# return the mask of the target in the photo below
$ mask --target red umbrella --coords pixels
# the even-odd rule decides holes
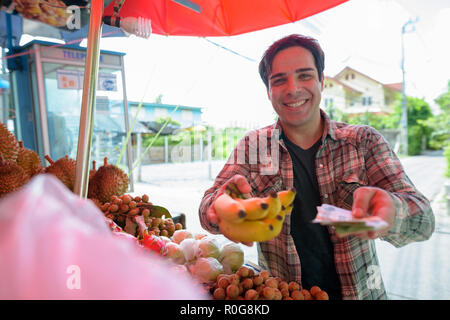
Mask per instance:
[[[157,34],[166,35],[195,36],[227,36],[236,35],[294,22],[341,4],[348,0],[196,0],[192,1],[182,0],[129,0],[124,2],[118,14],[119,17],[143,17],[151,20],[152,32]],[[114,1],[104,10],[104,16],[112,16],[114,12]]]

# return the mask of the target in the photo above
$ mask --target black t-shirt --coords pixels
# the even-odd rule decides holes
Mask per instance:
[[[328,231],[326,227],[311,222],[317,215],[317,206],[321,205],[320,194],[316,177],[315,162],[315,155],[321,144],[320,138],[313,146],[306,150],[303,149],[292,142],[282,133],[281,137],[284,141],[293,162],[294,180],[294,186],[297,191],[293,210],[291,214],[291,232],[301,263],[302,284],[305,289],[309,289],[313,286],[318,286],[327,292],[331,300],[338,300],[342,299],[340,282],[336,270],[334,260],[334,251]]]

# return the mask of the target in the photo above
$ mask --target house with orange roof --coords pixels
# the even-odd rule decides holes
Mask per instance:
[[[397,95],[401,93],[403,83],[384,84],[359,71],[347,66],[341,71],[333,77],[327,76],[324,77],[324,89],[322,95],[321,107],[330,114],[336,109],[348,114],[360,114],[366,112],[381,114],[387,114],[392,112]]]

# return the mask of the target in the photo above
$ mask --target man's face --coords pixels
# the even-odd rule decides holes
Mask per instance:
[[[321,98],[321,92],[323,89],[323,79],[319,82],[319,75],[315,65],[314,58],[311,52],[303,47],[296,46],[284,49],[277,53],[272,63],[272,71],[269,75],[269,81],[268,96],[282,124],[289,127],[304,128],[308,128],[308,126],[319,122],[320,116],[320,111],[319,106]]]

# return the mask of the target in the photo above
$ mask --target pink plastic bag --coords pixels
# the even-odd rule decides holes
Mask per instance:
[[[184,274],[171,271],[174,265],[148,250],[142,250],[132,238],[114,236],[104,218],[103,214],[90,200],[82,199],[70,192],[61,182],[51,175],[42,174],[36,176],[21,189],[0,199],[0,299],[171,299],[175,300],[184,299],[193,300],[209,298],[201,286],[196,282]]]

